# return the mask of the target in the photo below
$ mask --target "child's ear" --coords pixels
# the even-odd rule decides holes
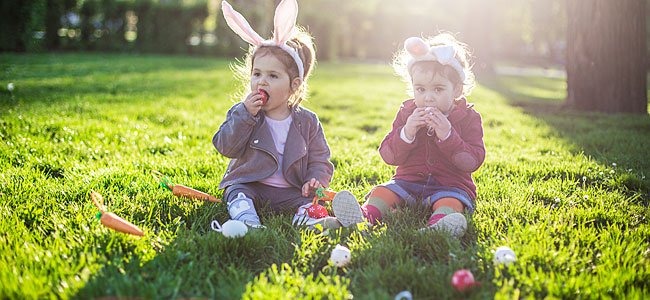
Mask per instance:
[[[460,99],[462,96],[463,89],[463,85],[461,84],[456,84],[454,87],[454,99]]]
[[[302,83],[302,80],[298,77],[297,77],[292,80],[291,85],[292,90],[294,91],[298,90],[298,89]]]

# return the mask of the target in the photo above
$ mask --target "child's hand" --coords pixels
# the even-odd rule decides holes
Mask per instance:
[[[256,91],[247,95],[246,99],[244,99],[243,103],[246,109],[251,115],[256,116],[261,109],[264,103],[263,98],[264,96],[259,93]]]
[[[417,107],[413,112],[408,118],[404,127],[404,132],[406,136],[409,140],[413,140],[416,134],[419,129],[427,124],[426,119],[427,121],[427,115],[428,113],[424,110],[427,108],[423,108]]]
[[[451,124],[447,118],[439,109],[435,108],[427,108],[426,123],[429,128],[434,130],[436,135],[440,140],[447,138],[451,130]]]
[[[314,191],[322,186],[319,181],[314,178],[311,179],[302,186],[302,194],[304,197],[308,197],[311,193],[313,191]]]

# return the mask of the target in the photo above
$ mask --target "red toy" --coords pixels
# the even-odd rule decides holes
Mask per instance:
[[[326,208],[320,204],[316,203],[317,204],[312,204],[312,206],[307,209],[308,215],[312,218],[320,219],[321,218],[327,217],[329,214]]]
[[[319,188],[316,190],[316,194],[313,199],[312,204],[307,210],[309,216],[318,219],[323,218],[328,216],[329,214],[326,208],[318,203],[319,200],[328,201],[332,201],[337,192],[328,191],[323,188]]]
[[[477,285],[478,285],[474,278],[473,274],[468,269],[462,269],[455,272],[452,277],[451,282],[452,286],[459,292],[464,292]]]

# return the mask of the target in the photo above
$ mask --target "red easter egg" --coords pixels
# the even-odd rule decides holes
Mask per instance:
[[[267,91],[266,93],[266,91],[262,89],[258,89],[258,93],[262,96],[262,105],[265,105],[268,101],[269,96]]]
[[[452,277],[451,282],[452,286],[459,292],[463,292],[473,287],[476,283],[473,274],[468,269],[462,269],[455,272]]]
[[[310,217],[318,219],[326,217],[329,215],[327,209],[323,206],[318,204],[314,204],[316,205],[313,205],[307,209],[308,214]]]

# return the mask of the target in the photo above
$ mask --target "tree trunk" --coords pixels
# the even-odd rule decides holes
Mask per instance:
[[[645,0],[626,0],[622,1],[602,0],[567,0],[567,82],[568,96],[566,103],[568,107],[583,111],[595,111],[607,113],[624,113],[647,114],[646,65],[646,39]]]
[[[59,1],[53,0],[46,0],[45,23],[45,48],[48,50],[57,50],[60,45],[60,39],[58,35],[58,30],[61,26],[60,20],[62,13],[61,5]]]

